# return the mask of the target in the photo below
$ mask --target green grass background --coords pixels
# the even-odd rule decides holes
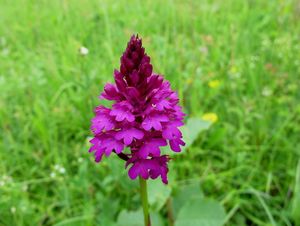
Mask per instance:
[[[291,215],[291,200],[297,194],[294,190],[297,164],[300,154],[300,2],[290,0],[200,0],[134,1],[92,0],[51,0],[0,0],[0,195],[0,226],[30,225],[112,225],[121,209],[136,209],[140,204],[137,182],[129,180],[119,158],[112,156],[99,165],[94,164],[92,156],[87,153],[90,121],[93,108],[99,104],[98,96],[105,83],[112,80],[113,69],[119,67],[119,59],[131,34],[137,33],[142,37],[147,53],[151,56],[155,71],[162,74],[171,81],[172,87],[178,91],[188,117],[199,117],[208,112],[216,113],[219,119],[211,128],[200,135],[192,147],[171,162],[174,181],[181,185],[192,180],[201,182],[202,191],[206,196],[217,200],[223,204],[228,214],[227,225],[292,225],[296,225]],[[89,54],[85,57],[78,55],[80,45],[89,48]],[[213,80],[220,80],[220,87],[210,88],[208,83]],[[60,173],[57,165],[64,168],[65,172]]]

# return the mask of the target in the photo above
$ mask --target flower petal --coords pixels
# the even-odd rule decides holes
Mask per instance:
[[[126,145],[130,145],[132,142],[134,138],[139,140],[143,138],[144,137],[144,133],[140,130],[135,128],[123,128],[120,132],[119,130],[115,136],[115,138],[118,140],[124,140],[124,144]]]
[[[184,146],[185,144],[179,137],[178,139],[174,139],[169,141],[171,149],[175,152],[181,152],[181,147],[179,146]]]
[[[166,146],[167,144],[167,142],[163,139],[157,138],[153,138],[148,141],[145,142],[141,147],[139,151],[139,155],[140,157],[145,159],[151,154],[152,156],[156,156],[156,157],[160,156],[160,146]]]
[[[153,128],[158,131],[162,130],[162,126],[161,123],[164,122],[168,122],[168,120],[169,120],[167,116],[162,114],[151,114],[147,116],[142,123],[142,127],[147,131],[151,130],[151,128]]]

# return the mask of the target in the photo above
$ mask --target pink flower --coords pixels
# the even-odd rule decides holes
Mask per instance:
[[[176,152],[181,152],[181,146],[185,145],[182,139],[182,134],[178,127],[183,126],[183,119],[185,115],[178,104],[179,100],[177,93],[171,90],[169,82],[160,75],[153,73],[153,68],[150,62],[150,57],[145,53],[145,49],[142,46],[142,40],[136,36],[132,36],[121,58],[121,63],[120,70],[114,70],[115,84],[106,84],[100,98],[115,102],[110,109],[103,106],[96,107],[95,112],[95,116],[92,120],[91,129],[95,137],[90,141],[92,145],[89,151],[94,153],[96,162],[101,161],[103,155],[109,156],[113,152],[119,155],[121,158],[126,160],[126,167],[130,166],[128,173],[130,178],[134,179],[139,176],[145,179],[154,179],[160,176],[163,182],[167,184],[168,162],[171,159],[166,155],[162,155],[160,148],[169,144],[172,150]],[[125,147],[129,147],[130,153],[123,152]]]

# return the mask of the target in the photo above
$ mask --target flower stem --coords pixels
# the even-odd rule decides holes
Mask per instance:
[[[144,225],[147,226],[151,226],[151,224],[149,212],[148,206],[147,189],[147,182],[143,178],[139,177],[140,185],[140,189],[142,204],[144,216]]]

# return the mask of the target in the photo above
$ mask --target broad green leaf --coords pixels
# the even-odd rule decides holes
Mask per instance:
[[[141,209],[137,211],[132,211],[122,210],[118,217],[117,224],[119,226],[139,226],[143,225],[143,213]]]
[[[162,216],[157,213],[150,213],[151,220],[151,224],[154,226],[164,226],[164,222]]]
[[[144,224],[143,212],[142,209],[140,209],[136,211],[132,211],[122,210],[118,217],[117,222],[117,226],[143,226]],[[158,213],[150,213],[151,223],[152,225],[157,226],[164,226],[163,221],[161,217]]]
[[[297,169],[295,183],[294,195],[292,209],[292,216],[294,220],[296,223],[296,225],[300,225],[300,160],[299,158]]]
[[[163,206],[165,204],[171,193],[171,187],[168,185],[163,184],[161,180],[157,179],[159,180],[148,180],[148,198],[149,204],[154,210],[159,211]]]
[[[109,222],[114,221],[116,215],[118,210],[120,209],[120,200],[116,199],[113,199],[113,200],[106,197],[101,195],[102,196],[97,197],[97,200],[99,200],[99,205],[101,206],[101,210],[97,215],[97,220],[103,224],[106,222]],[[106,207],[110,206],[109,207],[109,208]]]
[[[178,190],[176,191],[173,199],[172,200],[172,205],[174,213],[176,219],[180,210],[184,205],[187,202],[192,199],[203,198],[204,196],[200,187],[200,186],[199,182],[195,182],[187,185],[179,186]]]
[[[92,217],[90,216],[77,216],[75,217],[71,217],[73,218],[66,219],[60,222],[53,225],[54,226],[80,226],[87,223],[85,222]],[[112,224],[111,226],[113,226]]]
[[[203,198],[196,198],[198,199],[193,199],[189,201],[183,206],[178,215],[178,217],[175,223],[175,226],[222,226],[226,215],[223,207],[217,202],[216,201]]]
[[[170,152],[170,147],[168,146],[160,147],[160,148],[163,153],[167,153],[170,155],[177,155],[181,153],[185,153],[183,151],[193,144],[193,143],[197,138],[199,134],[203,131],[208,129],[212,124],[212,122],[203,120],[204,119],[198,118],[190,118],[186,121],[188,122],[182,127],[179,129],[181,130],[183,135],[183,139],[186,144],[180,148],[183,150],[180,153]]]
[[[182,128],[183,138],[186,144],[183,148],[184,149],[188,148],[197,138],[200,133],[201,132],[208,129],[211,125],[212,123],[209,121],[202,120],[201,118],[190,118],[186,121],[188,122]]]

